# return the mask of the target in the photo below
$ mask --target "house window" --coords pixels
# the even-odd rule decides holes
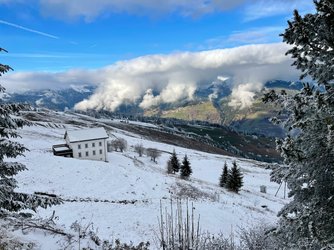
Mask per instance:
[[[85,155],[86,155],[87,158],[89,156],[89,152],[87,150]]]
[[[82,156],[80,152],[78,154],[79,159],[80,158],[82,157]]]
[[[99,142],[99,146],[102,146],[102,142]]]
[[[93,155],[96,155],[96,151],[94,149],[93,151]]]
[[[99,150],[100,154],[102,154],[102,149]]]
[[[92,147],[95,147],[95,143],[92,143]]]
[[[88,143],[86,143],[85,146],[85,148],[88,148]]]
[[[78,149],[81,149],[81,144],[78,144]]]

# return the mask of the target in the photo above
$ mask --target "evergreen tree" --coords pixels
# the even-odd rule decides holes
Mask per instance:
[[[224,164],[223,171],[220,177],[219,182],[219,186],[221,187],[225,187],[227,182],[228,174],[228,168],[226,162]]]
[[[180,164],[175,151],[174,149],[172,155],[170,158],[170,163],[172,167],[173,173],[176,174],[174,173],[179,172],[180,166]]]
[[[187,155],[186,154],[182,162],[181,169],[181,178],[185,179],[189,178],[192,173],[192,171],[189,160],[188,159]]]
[[[167,172],[168,174],[172,174],[173,172],[173,168],[171,163],[171,159],[170,158],[167,162]]]
[[[21,193],[22,192],[15,192],[15,188],[17,188],[17,182],[14,177],[17,173],[26,169],[25,165],[17,162],[5,162],[9,158],[15,158],[18,156],[22,156],[27,149],[22,144],[9,140],[12,138],[16,138],[20,137],[17,132],[17,129],[30,124],[30,123],[22,119],[17,116],[21,110],[26,109],[27,105],[17,104],[4,104],[0,98],[0,215],[3,215],[9,212],[17,212],[24,209],[30,209],[34,211],[39,207],[45,208],[52,205],[58,204],[62,201],[58,198],[51,198],[37,195]],[[0,77],[11,69],[8,65],[0,64]],[[6,90],[0,84],[0,95]],[[0,51],[6,51],[0,48]]]
[[[233,167],[229,170],[226,185],[226,187],[230,190],[234,192],[238,193],[243,185],[243,176],[240,171],[240,168],[237,166],[236,161],[233,161],[232,166]]]
[[[288,22],[288,26],[283,35],[283,41],[291,45],[291,49],[286,53],[294,59],[293,65],[302,71],[301,79],[309,75],[317,84],[305,84],[303,89],[295,95],[288,95],[284,92],[279,94],[271,90],[264,98],[265,102],[274,102],[281,107],[281,113],[285,114],[286,119],[273,118],[272,121],[282,125],[287,131],[287,136],[283,139],[277,141],[277,147],[284,159],[284,164],[273,166],[272,179],[278,181],[285,180],[290,191],[288,196],[293,198],[279,213],[279,225],[275,232],[277,236],[282,239],[283,247],[287,249],[327,249],[334,248],[334,132],[334,5],[333,0],[320,0],[314,2],[317,10],[314,14],[299,15],[297,10],[294,14],[294,19]]]

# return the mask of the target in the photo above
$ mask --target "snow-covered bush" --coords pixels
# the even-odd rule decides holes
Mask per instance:
[[[17,237],[11,234],[9,226],[7,225],[2,224],[0,230],[0,248],[1,250],[14,249],[24,249],[26,250],[35,249],[36,246],[37,245],[32,242],[23,242]]]
[[[243,249],[254,250],[258,250],[277,249],[279,245],[279,243],[277,239],[270,234],[270,232],[273,228],[272,226],[264,225],[261,224],[259,225],[248,228],[240,228],[238,231],[240,246]]]

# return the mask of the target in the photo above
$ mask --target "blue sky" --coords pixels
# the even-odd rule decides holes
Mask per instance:
[[[133,1],[129,0],[97,0],[93,1],[59,0],[55,1],[49,0],[0,0],[0,22],[1,46],[11,52],[7,55],[1,55],[3,62],[9,64],[17,71],[48,71],[52,72],[63,71],[74,68],[95,69],[120,61],[146,55],[159,54],[167,54],[186,51],[200,51],[221,48],[230,48],[242,45],[278,42],[282,40],[278,35],[286,26],[286,20],[292,16],[292,9],[297,8],[302,12],[312,11],[313,6],[312,1],[300,0],[251,0],[247,1],[239,0],[230,1],[226,0],[207,1],[201,0],[188,1],[182,0],[167,0],[163,2],[152,0]]]

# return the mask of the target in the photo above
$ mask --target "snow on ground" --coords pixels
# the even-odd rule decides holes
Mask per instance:
[[[194,204],[196,214],[201,216],[201,230],[216,233],[222,232],[228,235],[239,227],[255,226],[260,223],[275,223],[277,213],[284,203],[282,189],[275,198],[278,185],[269,181],[269,171],[259,167],[257,162],[243,159],[205,153],[156,142],[148,141],[144,139],[139,135],[124,133],[120,130],[113,130],[113,136],[126,139],[128,143],[128,149],[125,153],[115,152],[108,153],[108,162],[73,159],[53,156],[51,148],[53,144],[63,143],[64,129],[38,126],[31,126],[19,131],[23,138],[19,139],[31,152],[26,152],[26,157],[21,157],[17,159],[28,167],[28,171],[21,172],[17,177],[21,191],[30,193],[37,192],[54,193],[66,200],[62,205],[54,206],[48,209],[38,209],[37,216],[48,217],[55,211],[59,224],[69,228],[73,222],[78,221],[84,225],[92,222],[99,232],[99,236],[105,239],[120,239],[124,242],[132,242],[148,241],[153,242],[154,236],[158,231],[158,222],[160,199],[164,207],[169,207],[169,198],[178,194],[182,188],[189,189],[192,193],[198,192],[197,199],[190,199]],[[217,185],[225,160],[230,167],[233,160],[240,166],[244,175],[244,186],[239,195],[224,190]],[[166,163],[174,149],[181,160],[186,153],[189,158],[193,172],[192,178],[188,181],[182,180],[175,176],[165,174]],[[133,146],[138,143],[142,143],[145,148],[153,147],[163,151],[155,164],[147,156],[139,157],[133,150]],[[23,236],[27,239],[39,242],[42,249],[58,249],[60,243],[56,244],[57,238],[41,240],[42,235],[34,234]],[[267,185],[267,194],[259,193],[260,185]],[[130,203],[126,204],[118,203],[125,200]],[[76,128],[70,126],[66,128]]]

